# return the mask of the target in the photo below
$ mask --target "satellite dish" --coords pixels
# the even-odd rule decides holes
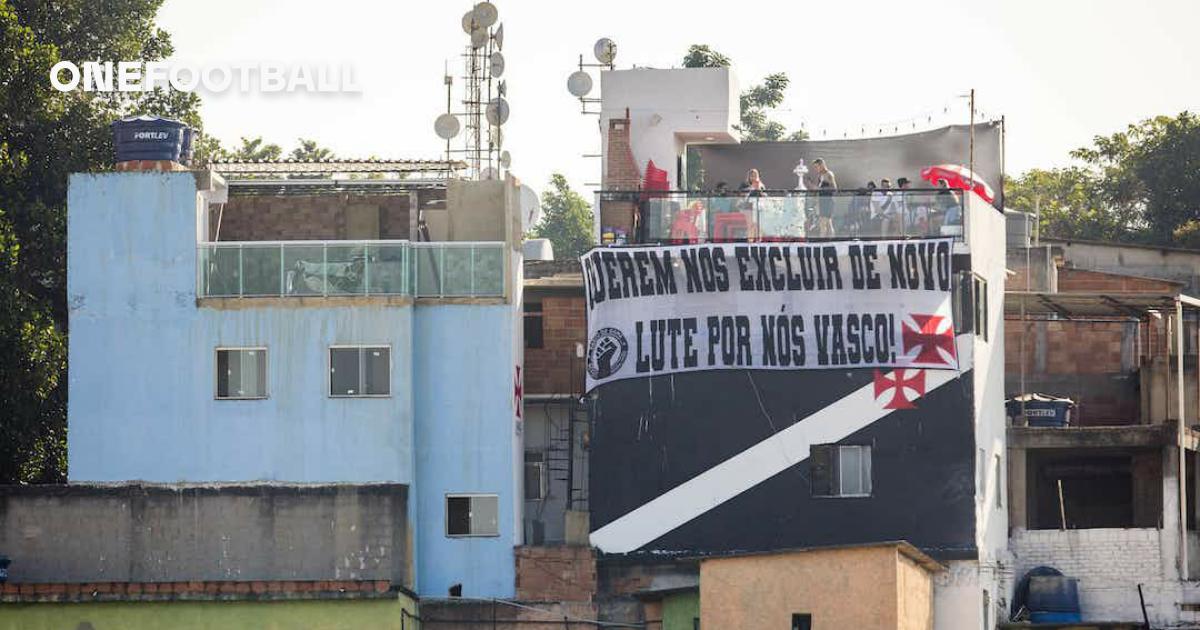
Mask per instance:
[[[498,97],[491,100],[486,107],[485,115],[489,123],[495,126],[503,125],[507,121],[510,111],[509,105],[503,97]]]
[[[537,193],[529,185],[521,184],[519,190],[519,208],[523,224],[523,228],[527,231],[541,221],[542,215],[542,211]]]
[[[474,11],[467,11],[462,18],[462,26],[464,33],[471,34],[478,26],[477,20],[474,14]]]
[[[601,38],[594,44],[594,57],[601,63],[606,64],[610,64],[614,61],[616,54],[616,44],[610,38]]]
[[[581,69],[569,75],[567,83],[567,89],[573,96],[581,98],[587,95],[593,89],[593,81],[590,75]]]
[[[511,165],[511,156],[509,151],[505,150],[501,152],[499,159],[499,164],[504,168],[509,168]]]
[[[460,130],[460,123],[455,115],[448,113],[444,113],[437,117],[434,125],[435,133],[444,140],[448,140],[456,136]]]
[[[498,12],[494,4],[487,1],[476,4],[472,12],[477,26],[486,29],[496,23],[498,16]]]
[[[496,46],[497,50],[501,50],[503,46],[504,36],[504,29],[502,24],[497,26],[497,27],[492,36],[492,38]]]
[[[502,76],[505,69],[505,60],[503,55],[499,52],[493,52],[490,57],[490,70],[493,77],[498,77]]]
[[[485,180],[493,180],[498,179],[499,175],[498,170],[490,166],[483,169],[480,174],[480,179]]]
[[[487,42],[488,36],[488,31],[483,28],[475,28],[470,35],[470,39],[472,48],[480,48]]]

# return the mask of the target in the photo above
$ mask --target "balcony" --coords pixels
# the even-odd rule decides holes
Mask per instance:
[[[756,197],[744,193],[600,191],[597,196],[604,227],[629,224],[621,218],[635,212],[638,217],[636,233],[624,235],[627,243],[679,243],[947,237],[963,238],[965,203],[962,193],[944,189],[894,189],[885,191],[765,191]],[[621,235],[617,234],[614,241],[621,242]]]
[[[206,298],[402,296],[420,298],[475,297],[503,297],[505,292],[505,267],[504,242],[413,242],[402,240],[340,241],[262,241],[203,243],[198,246],[197,297]]]

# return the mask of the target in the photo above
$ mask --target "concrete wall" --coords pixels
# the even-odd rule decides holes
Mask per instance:
[[[628,108],[631,123],[630,134],[632,153],[640,172],[644,173],[648,162],[653,160],[658,168],[666,170],[672,187],[677,184],[677,159],[683,157],[686,144],[737,141],[737,132],[733,127],[740,120],[739,89],[733,70],[727,68],[671,69],[633,68],[634,69],[601,72],[601,130],[604,135],[602,146],[608,151],[608,119],[623,118]],[[607,181],[608,173],[604,172],[601,181]]]
[[[672,594],[663,598],[662,605],[662,630],[695,630],[694,620],[700,617],[700,597],[697,591]]]
[[[899,593],[900,552],[893,546],[881,546],[807,551],[703,560],[700,571],[701,627],[729,629],[789,628],[794,613],[811,613],[814,628],[894,629],[898,628],[927,630],[933,627],[932,610],[917,603],[923,598],[928,601],[930,577],[926,572],[923,585],[919,575],[903,569],[905,584],[913,593]],[[901,604],[900,600],[910,597],[911,601]]]
[[[1005,243],[1001,236],[1005,229],[1005,217],[976,195],[967,195],[967,235],[973,273],[987,281],[987,308],[986,335],[975,335],[972,352],[974,361],[973,395],[975,432],[975,516],[979,595],[963,595],[967,602],[980,598],[980,603],[972,614],[938,616],[938,629],[982,627],[989,628],[998,615],[1000,595],[1008,589],[1002,584],[1000,567],[1007,554],[1008,518],[1005,484],[1007,465],[1005,395],[1005,344],[1003,306],[1006,277],[1005,264],[1006,256]],[[989,611],[986,618],[982,618],[983,601],[987,601]],[[950,591],[941,591],[942,596],[949,596]]]
[[[412,311],[410,307],[346,306],[333,300],[320,307],[269,306],[224,310],[196,306],[197,189],[191,173],[75,175],[70,179],[68,229],[68,295],[70,307],[68,440],[69,478],[72,482],[141,480],[157,482],[275,480],[297,482],[412,482]],[[392,346],[391,397],[331,399],[328,395],[328,346],[360,343]],[[215,400],[215,349],[219,346],[265,346],[268,350],[269,398],[261,400]]]
[[[0,486],[0,549],[11,558],[10,579],[14,582],[161,582],[211,580],[387,580],[401,586],[411,584],[411,558],[408,546],[408,487],[384,484],[367,486],[191,486]]]
[[[306,628],[316,630],[356,630],[362,628],[401,630],[414,627],[413,619],[402,620],[403,609],[415,614],[416,604],[401,594],[396,599],[359,601],[289,601],[255,602],[251,601],[167,602],[47,603],[22,605],[0,604],[0,630],[155,630],[168,627],[178,630],[208,630],[220,628]]]
[[[462,584],[465,597],[512,597],[514,590],[513,546],[521,539],[521,426],[517,418],[516,396],[520,320],[514,305],[445,305],[417,306],[414,325],[414,365],[423,366],[414,372],[416,435],[416,505],[418,592],[423,596],[446,596],[451,585]],[[452,538],[445,534],[445,496],[449,493],[482,493],[499,495],[499,536]]]
[[[423,594],[445,595],[451,584],[463,583],[465,596],[508,597],[513,593],[513,547],[521,537],[520,315],[521,265],[513,180],[494,183],[502,208],[488,225],[512,246],[504,258],[508,301],[422,302],[420,306],[355,300],[229,302],[221,308],[196,305],[196,245],[208,213],[199,203],[191,173],[76,175],[71,180],[69,207],[69,298],[71,306],[69,440],[69,477],[72,482],[143,480],[159,482],[271,481],[411,484],[415,495],[409,509],[417,548],[417,586]],[[384,344],[392,347],[391,396],[384,398],[329,398],[327,347],[337,344]],[[213,400],[216,346],[264,346],[268,348],[269,398],[249,401]],[[448,538],[445,534],[446,493],[495,493],[500,497],[500,536],[488,538]]]
[[[577,511],[586,510],[586,495],[588,475],[586,441],[586,410],[578,409],[575,413],[575,424],[573,436],[569,433],[571,407],[577,405],[574,399],[551,400],[527,400],[523,434],[524,450],[542,453],[546,459],[547,491],[545,498],[531,500],[524,496],[524,488],[520,488],[524,502],[524,543],[531,545],[568,543],[567,510],[570,491],[566,478],[567,439],[574,437],[573,485],[577,488],[573,509]],[[542,540],[537,540],[533,535],[535,526],[542,529]]]
[[[1200,293],[1200,252],[1191,250],[1122,244],[1052,239],[1042,239],[1045,243],[1053,245],[1060,254],[1065,264],[1077,268],[1152,278],[1172,280],[1184,283],[1184,292],[1193,295]]]
[[[1010,542],[1013,560],[1014,581],[1036,566],[1051,566],[1079,580],[1081,610],[1084,620],[1142,621],[1137,585],[1142,583],[1152,627],[1162,627],[1182,620],[1177,604],[1183,600],[1183,585],[1172,578],[1174,559],[1164,556],[1164,537],[1177,536],[1177,532],[1155,529],[1014,530]]]

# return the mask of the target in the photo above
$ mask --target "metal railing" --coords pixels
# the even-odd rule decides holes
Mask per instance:
[[[199,297],[410,296],[415,297],[503,297],[505,276],[504,242],[417,242],[390,240],[370,241],[286,241],[201,243],[198,247],[197,293]]]
[[[598,193],[598,205],[631,203],[639,212],[638,232],[625,237],[629,243],[668,243],[776,240],[867,239],[948,236],[962,238],[966,204],[961,192],[944,189],[864,189],[849,191],[815,191],[771,190],[750,194],[743,191],[726,193],[669,191],[651,192],[602,191]]]

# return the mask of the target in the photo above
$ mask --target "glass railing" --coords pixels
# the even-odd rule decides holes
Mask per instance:
[[[741,193],[718,194],[710,192],[647,192],[601,191],[598,195],[599,205],[629,203],[640,211],[637,234],[626,235],[628,242],[657,242],[666,243],[791,240],[864,239],[946,236],[961,237],[963,233],[964,203],[961,193],[943,189],[893,189],[870,191],[765,191],[756,195]]]
[[[442,242],[432,243],[401,241],[275,241],[255,242],[205,243],[198,247],[198,297],[410,296],[415,297],[502,297],[504,293],[504,242]]]

